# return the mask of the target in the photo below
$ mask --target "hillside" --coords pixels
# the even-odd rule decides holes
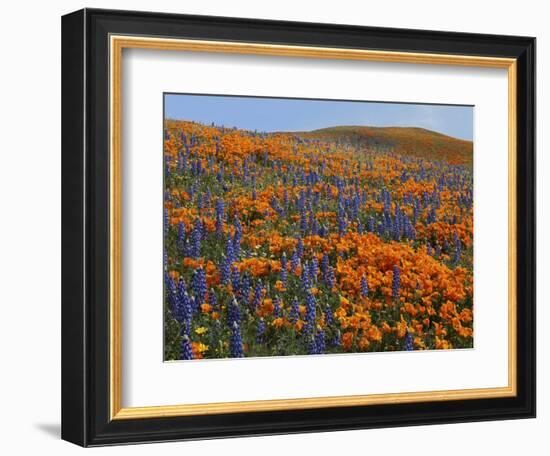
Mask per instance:
[[[473,142],[455,138],[439,133],[421,128],[407,127],[379,127],[357,126],[339,126],[304,132],[297,132],[296,135],[306,138],[315,138],[329,140],[344,140],[353,142],[357,145],[368,147],[377,147],[392,148],[396,154],[445,162],[450,164],[471,166],[473,162]]]

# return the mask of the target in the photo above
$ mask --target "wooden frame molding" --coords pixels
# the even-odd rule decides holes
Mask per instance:
[[[407,52],[396,52],[325,47],[279,45],[236,42],[177,39],[116,35],[111,35],[109,45],[110,75],[110,288],[110,415],[112,420],[117,420],[250,412],[290,410],[336,407],[475,399],[513,397],[517,395],[517,259],[517,131],[517,59],[510,58]],[[122,391],[121,335],[122,321],[122,283],[121,255],[122,211],[121,206],[122,154],[121,133],[122,119],[121,102],[122,86],[122,59],[123,49],[150,49],[162,51],[186,51],[262,55],[328,59],[364,60],[369,61],[498,68],[508,69],[508,156],[509,184],[508,207],[509,214],[508,237],[508,341],[508,387],[384,394],[238,402],[123,408],[121,403]]]

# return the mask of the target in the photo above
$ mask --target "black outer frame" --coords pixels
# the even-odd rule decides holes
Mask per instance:
[[[62,17],[62,438],[84,447],[128,443],[356,429],[535,417],[535,95],[535,38],[473,34],[198,16],[90,9],[84,9]],[[109,63],[108,38],[110,34],[131,35],[313,46],[517,58],[517,253],[517,375],[518,396],[511,398],[485,399],[325,408],[318,409],[110,421],[109,414]]]

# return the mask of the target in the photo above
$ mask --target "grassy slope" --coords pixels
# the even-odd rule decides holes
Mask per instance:
[[[366,146],[391,147],[397,154],[445,162],[453,164],[467,165],[471,166],[473,162],[473,142],[459,139],[421,128],[407,127],[379,127],[357,126],[339,126],[316,130],[309,132],[297,132],[296,135],[306,138],[331,139],[350,139]]]

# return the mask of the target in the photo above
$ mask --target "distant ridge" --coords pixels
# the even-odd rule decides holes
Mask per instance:
[[[452,137],[444,134],[418,127],[382,127],[360,126],[337,126],[314,130],[307,132],[297,132],[287,133],[307,138],[315,138],[329,140],[347,139],[369,147],[391,147],[397,154],[440,161],[456,165],[473,165],[473,142]]]

